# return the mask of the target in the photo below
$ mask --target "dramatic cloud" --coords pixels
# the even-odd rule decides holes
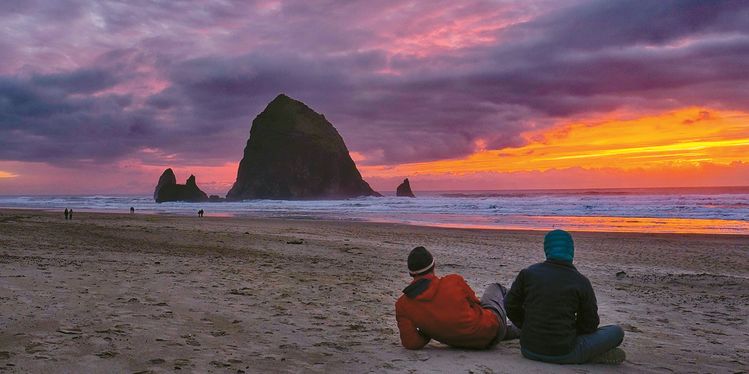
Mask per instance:
[[[274,96],[283,91],[327,115],[365,164],[392,164],[460,157],[482,150],[524,145],[522,133],[567,121],[596,118],[609,113],[643,115],[692,106],[749,112],[749,3],[740,1],[574,1],[561,4],[555,1],[314,2],[296,1],[154,2],[150,1],[108,2],[78,0],[9,2],[0,9],[0,24],[5,32],[0,47],[4,62],[0,69],[0,160],[42,162],[55,165],[104,164],[136,159],[146,165],[221,165],[238,161],[252,120]]]

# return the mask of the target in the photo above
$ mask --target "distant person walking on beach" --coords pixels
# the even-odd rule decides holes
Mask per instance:
[[[68,220],[69,216],[69,212],[67,208],[65,208],[64,212],[64,216],[65,220]]]
[[[68,216],[71,221],[73,218],[73,212],[72,207],[70,210],[69,208]]]
[[[134,214],[135,210],[135,209],[134,207],[130,207],[130,213],[133,214]]]
[[[423,247],[416,247],[410,253],[407,261],[409,273],[414,278],[410,285],[403,290],[403,294],[395,304],[397,324],[400,332],[401,344],[408,349],[421,349],[432,339],[454,347],[481,349],[489,348],[501,340],[508,340],[518,338],[519,330],[507,321],[502,301],[507,290],[498,283],[490,284],[480,301],[475,293],[460,275],[452,274],[441,278],[435,275],[435,262],[430,252]]]
[[[198,216],[201,217],[203,217],[204,213],[203,209],[200,209],[198,212]]]
[[[570,234],[562,230],[554,230],[545,235],[544,246],[546,261],[531,266],[521,271],[514,282],[505,300],[508,317],[515,324],[522,329],[520,336],[521,351],[524,357],[534,360],[562,364],[579,364],[589,362],[619,364],[625,360],[625,352],[617,347],[623,342],[624,330],[616,325],[600,327],[595,294],[589,280],[572,265],[574,254],[574,244]]]

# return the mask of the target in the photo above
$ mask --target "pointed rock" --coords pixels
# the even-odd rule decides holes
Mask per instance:
[[[342,138],[330,122],[301,102],[282,94],[274,99],[253,121],[250,133],[238,171],[236,181],[227,195],[227,200],[260,199],[295,199],[346,198],[360,196],[381,196],[370,187],[362,178]]]
[[[197,187],[196,180],[195,176],[191,174],[188,178],[185,185],[188,187],[198,188]]]
[[[411,189],[409,180],[407,178],[397,187],[396,196],[403,197],[415,197]]]
[[[156,202],[161,202],[159,197],[162,193],[162,189],[170,189],[173,187],[166,187],[176,185],[176,176],[171,168],[167,168],[160,177],[154,192],[154,198]]]
[[[155,189],[154,194],[154,200],[158,203],[169,201],[182,201],[197,202],[209,200],[208,199],[207,195],[199,189],[196,183],[196,179],[194,175],[192,175],[187,179],[186,184],[182,185],[176,183],[176,177],[172,169],[168,168],[163,172]]]

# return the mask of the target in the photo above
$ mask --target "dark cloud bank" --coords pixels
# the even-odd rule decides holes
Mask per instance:
[[[547,126],[557,120],[624,109],[646,112],[696,105],[749,111],[749,1],[582,1],[553,9],[546,2],[526,9],[528,20],[492,30],[493,43],[475,43],[452,48],[392,49],[399,39],[384,31],[392,29],[406,37],[455,18],[468,17],[494,6],[512,9],[512,4],[476,2],[435,14],[428,9],[410,14],[412,23],[380,24],[389,12],[402,12],[396,3],[321,4],[312,8],[296,3],[268,7],[259,3],[248,7],[245,2],[202,8],[189,2],[159,6],[74,2],[60,8],[60,2],[20,2],[0,13],[0,23],[46,23],[48,27],[18,31],[0,43],[0,50],[15,66],[0,77],[0,160],[39,161],[59,165],[74,165],[83,162],[105,163],[125,158],[142,158],[143,162],[159,164],[167,154],[173,164],[217,164],[239,160],[253,117],[281,91],[306,102],[336,124],[351,149],[370,156],[369,163],[395,163],[463,156],[474,150],[476,139],[483,139],[491,149],[520,144],[521,131]],[[44,65],[25,51],[31,41],[42,43],[54,58]],[[95,44],[74,28],[66,32],[66,25],[85,25],[93,21],[99,34]],[[85,53],[93,50],[85,65],[58,69],[65,57]],[[198,32],[224,30],[207,39],[199,39]],[[157,25],[171,25],[176,32],[160,32]],[[141,153],[144,148],[159,152]]]

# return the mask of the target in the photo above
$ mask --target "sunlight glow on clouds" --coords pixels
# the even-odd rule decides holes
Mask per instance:
[[[14,178],[18,176],[15,174],[0,170],[0,179],[5,178]]]
[[[458,175],[481,172],[499,172],[542,171],[577,167],[589,169],[618,169],[622,170],[677,167],[707,163],[719,165],[729,165],[735,161],[749,162],[749,115],[741,112],[717,111],[704,108],[686,108],[675,112],[623,121],[606,121],[592,124],[580,123],[564,124],[548,129],[526,132],[523,136],[527,143],[523,146],[494,150],[483,150],[464,158],[431,162],[402,164],[394,166],[363,166],[363,174],[375,177],[385,177],[393,175]]]
[[[512,177],[530,186],[542,182],[534,173],[560,172],[571,182],[584,181],[590,185],[618,185],[617,171],[649,170],[637,177],[655,186],[664,181],[652,173],[683,175],[680,182],[719,185],[744,182],[738,175],[744,170],[749,99],[749,2],[684,0],[630,1],[607,0],[449,1],[410,2],[401,0],[328,2],[280,0],[206,2],[191,0],[177,2],[66,0],[13,1],[0,7],[0,28],[6,31],[0,41],[0,167],[8,176],[0,178],[0,193],[54,190],[65,180],[66,191],[100,188],[104,192],[147,192],[166,166],[194,174],[217,193],[233,180],[253,118],[279,93],[286,93],[322,113],[337,127],[365,176],[390,189],[395,177],[442,175],[428,184],[467,189],[480,186],[486,178],[467,179],[468,173],[531,173]],[[75,186],[81,176],[105,173],[110,179],[92,178],[87,186]]]

